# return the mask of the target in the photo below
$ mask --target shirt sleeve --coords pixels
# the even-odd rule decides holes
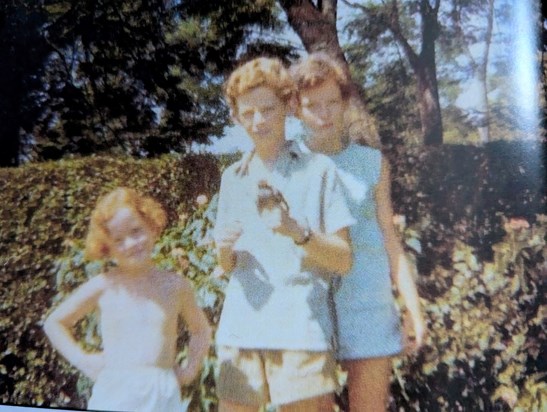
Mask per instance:
[[[355,219],[351,214],[342,190],[341,182],[336,171],[336,167],[333,162],[329,162],[323,173],[322,180],[322,188],[321,192],[323,198],[321,199],[322,209],[321,213],[322,217],[322,225],[323,229],[326,234],[332,234],[343,228],[348,227],[356,223]]]
[[[224,227],[228,221],[230,204],[230,179],[228,174],[230,173],[230,169],[227,169],[222,175],[218,202],[216,219],[214,228],[213,233],[213,237],[216,243],[218,243],[218,237],[220,234],[220,228]]]

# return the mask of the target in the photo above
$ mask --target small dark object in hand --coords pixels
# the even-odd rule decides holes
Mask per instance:
[[[266,209],[270,210],[277,207],[280,207],[288,212],[289,208],[283,196],[279,190],[275,189],[269,185],[265,180],[261,180],[258,185],[257,205],[259,213]]]

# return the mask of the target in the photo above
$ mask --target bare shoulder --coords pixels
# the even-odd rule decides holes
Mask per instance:
[[[158,280],[162,286],[166,287],[171,290],[178,294],[184,293],[188,290],[192,289],[190,282],[179,274],[171,271],[165,270],[158,270]]]
[[[103,292],[107,288],[110,282],[109,276],[106,274],[100,274],[91,278],[78,287],[76,291],[87,294],[95,294]]]

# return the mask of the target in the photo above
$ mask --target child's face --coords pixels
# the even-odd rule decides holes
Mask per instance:
[[[237,106],[238,112],[236,118],[240,125],[244,127],[246,131],[253,141],[255,146],[263,144],[282,143],[285,138],[285,120],[287,112],[287,106],[275,93],[271,88],[261,86],[253,89],[239,96],[237,100]]]
[[[300,107],[299,116],[306,126],[310,128],[313,134],[313,139],[326,139],[341,138],[344,131],[344,114],[346,107],[346,103],[342,97],[339,85],[334,79],[329,79],[318,86],[299,91]]]
[[[110,235],[110,251],[111,257],[115,259],[120,267],[127,266],[135,266],[147,262],[150,258],[153,247],[156,239],[156,235],[152,228],[144,221],[140,215],[130,208],[125,207],[117,210],[113,217],[106,225]]]

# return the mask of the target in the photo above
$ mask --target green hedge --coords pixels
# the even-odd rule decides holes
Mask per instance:
[[[444,145],[437,147],[398,147],[387,152],[395,170],[392,184],[394,211],[406,216],[407,223],[418,226],[421,236],[428,241],[422,242],[423,250],[418,262],[421,273],[429,273],[437,263],[441,263],[448,269],[452,263],[451,256],[456,240],[474,247],[480,260],[491,260],[493,256],[492,246],[502,240],[505,234],[502,217],[520,217],[534,223],[538,214],[546,213],[546,165],[543,155],[546,147],[537,141],[495,141],[481,147],[458,145]]]

